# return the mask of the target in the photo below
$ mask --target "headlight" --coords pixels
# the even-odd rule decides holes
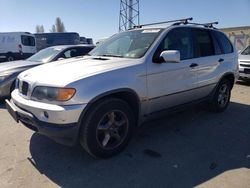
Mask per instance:
[[[72,88],[61,88],[49,87],[39,86],[35,88],[32,94],[32,99],[37,100],[41,100],[58,101],[67,101],[71,99],[74,95],[76,92],[76,90]]]

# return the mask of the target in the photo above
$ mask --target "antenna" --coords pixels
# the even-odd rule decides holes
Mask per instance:
[[[139,25],[140,19],[139,20],[140,15],[139,8],[139,0],[121,0],[120,3],[120,8],[119,25],[119,31],[125,31],[132,28],[136,25]]]

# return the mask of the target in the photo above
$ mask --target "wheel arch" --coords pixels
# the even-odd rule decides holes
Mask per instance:
[[[235,82],[235,77],[234,73],[228,73],[224,74],[221,78],[218,83],[220,83],[223,79],[227,79],[230,83],[231,85],[231,89],[232,89]]]
[[[122,89],[117,89],[109,91],[108,91],[97,96],[90,100],[90,101],[85,108],[81,114],[79,120],[79,121],[81,124],[84,120],[88,111],[90,110],[92,106],[100,101],[105,99],[108,98],[117,98],[127,102],[134,114],[135,114],[136,122],[138,122],[140,113],[141,111],[141,107],[140,100],[138,95],[134,90],[127,88],[120,88]]]

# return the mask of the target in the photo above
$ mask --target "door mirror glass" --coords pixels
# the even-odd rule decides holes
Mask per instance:
[[[160,57],[165,61],[163,62],[168,62],[179,63],[180,61],[180,52],[177,50],[168,50],[161,52]]]

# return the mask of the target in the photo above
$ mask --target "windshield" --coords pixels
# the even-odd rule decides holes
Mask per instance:
[[[147,51],[156,38],[162,30],[160,29],[146,29],[144,30],[138,30],[123,32],[115,35],[106,41],[101,44],[89,53],[90,55],[97,56],[104,56],[134,58],[139,58],[143,56]]]
[[[243,55],[250,55],[250,46],[249,46],[240,54]]]
[[[40,51],[29,58],[26,60],[30,61],[41,62],[45,63],[49,62],[56,56],[57,56],[62,49],[61,48],[57,48],[53,47],[55,48],[47,48]]]

